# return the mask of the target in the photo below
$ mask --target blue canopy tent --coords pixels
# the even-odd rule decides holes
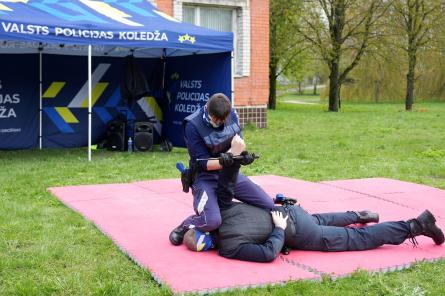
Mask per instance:
[[[78,1],[68,0],[1,0],[0,5],[0,54],[22,54],[39,53],[40,90],[39,125],[39,148],[42,149],[42,54],[80,56],[88,56],[88,159],[91,160],[92,99],[93,83],[97,83],[92,77],[92,57],[124,57],[130,54],[137,58],[159,58],[166,59],[174,57],[191,56],[224,53],[232,53],[233,47],[233,34],[215,31],[180,22],[173,18],[159,11],[149,2],[142,0],[107,0],[103,1],[83,0]],[[229,78],[231,95],[233,105],[233,59],[231,59]],[[193,63],[183,63],[181,67],[188,67],[193,68]],[[190,81],[185,81],[186,88],[190,86]],[[178,73],[166,73],[172,76]],[[164,78],[166,76],[164,63]]]

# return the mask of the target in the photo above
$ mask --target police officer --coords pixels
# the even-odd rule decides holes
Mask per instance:
[[[263,262],[273,261],[284,247],[295,249],[323,251],[349,251],[373,249],[385,244],[398,245],[410,238],[416,246],[415,237],[421,235],[429,236],[437,245],[444,244],[444,235],[441,229],[435,224],[436,219],[427,209],[416,218],[405,221],[386,222],[360,228],[344,227],[350,224],[357,223],[378,222],[378,215],[367,211],[355,212],[317,214],[311,215],[299,206],[276,207],[272,212],[245,204],[233,202],[221,209],[222,223],[217,234],[209,234],[192,229],[187,232],[184,239],[187,247],[195,251],[205,250],[217,245],[219,254],[224,257],[248,261]],[[222,177],[235,178],[239,167],[233,166],[224,170]],[[230,196],[220,196],[221,199],[229,200]],[[221,187],[231,182],[220,182]],[[230,193],[230,189],[218,192]]]
[[[253,160],[252,156],[245,151],[245,144],[241,136],[241,131],[236,112],[232,108],[229,100],[223,93],[218,93],[211,96],[206,105],[184,119],[184,129],[185,139],[190,158],[189,166],[197,171],[196,177],[191,188],[194,199],[193,203],[195,214],[190,216],[171,232],[169,238],[172,245],[181,245],[186,230],[193,228],[205,232],[217,229],[221,223],[221,217],[216,192],[220,171],[223,167],[232,165],[235,161],[244,164],[250,164]],[[240,173],[231,185],[224,188],[230,188],[232,195],[241,201],[270,211],[274,207],[273,200],[260,187]],[[240,160],[234,160],[233,156],[244,155],[245,157]],[[207,158],[220,158],[211,160]]]

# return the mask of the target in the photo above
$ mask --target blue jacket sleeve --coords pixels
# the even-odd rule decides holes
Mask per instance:
[[[234,119],[239,126],[239,118],[237,113],[235,109],[233,112]],[[241,130],[239,134],[240,136],[240,137],[244,139],[244,137],[242,132]]]
[[[193,160],[200,159],[206,159],[210,158],[210,154],[204,141],[193,124],[187,123],[185,126],[185,136],[187,144],[187,148],[191,159]],[[202,171],[207,171],[207,161],[198,161],[198,165],[199,165]]]
[[[262,244],[258,244],[250,243],[240,245],[239,247],[232,251],[226,251],[220,250],[219,253],[222,256],[228,258],[241,260],[245,261],[260,262],[270,262],[274,260],[278,255],[284,245],[284,230],[280,228],[276,227],[271,234],[266,242]]]

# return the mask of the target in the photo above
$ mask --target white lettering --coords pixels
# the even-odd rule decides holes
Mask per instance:
[[[0,118],[5,118],[14,117],[16,118],[17,116],[13,108],[8,109],[2,106],[0,108]]]

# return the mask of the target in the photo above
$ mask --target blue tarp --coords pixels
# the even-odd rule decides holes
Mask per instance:
[[[0,2],[0,39],[3,43],[0,47],[0,52],[17,53],[21,48],[24,53],[37,48],[43,44],[46,53],[86,54],[85,45],[93,45],[93,55],[127,56],[129,47],[134,50],[134,55],[142,57],[177,56],[192,54],[203,54],[233,51],[233,34],[228,32],[219,32],[180,22],[156,9],[153,5],[144,0],[106,0],[102,1],[84,0],[75,1],[71,0],[19,0]]]

